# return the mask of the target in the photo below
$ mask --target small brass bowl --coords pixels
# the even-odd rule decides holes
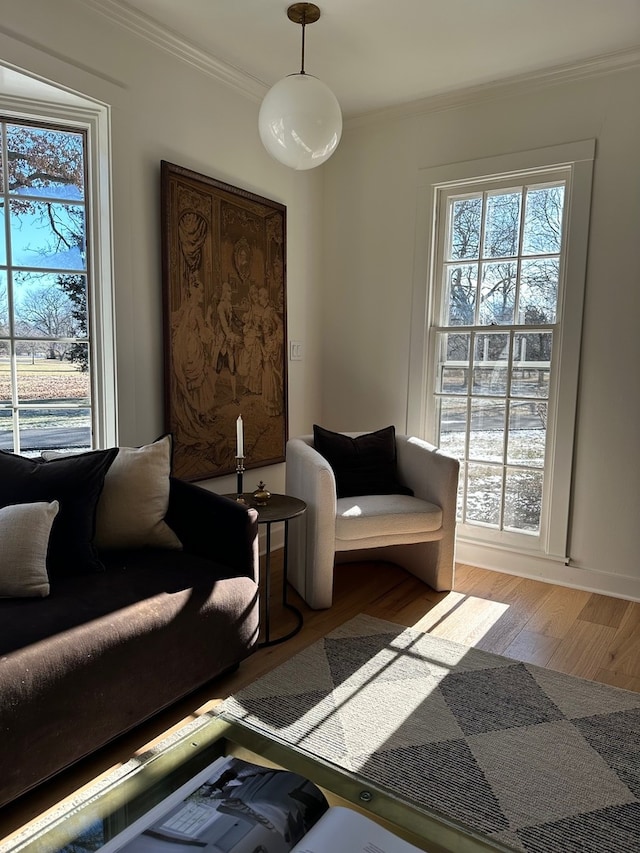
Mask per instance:
[[[272,494],[267,490],[264,482],[260,481],[257,488],[253,494],[253,498],[257,506],[265,506]]]

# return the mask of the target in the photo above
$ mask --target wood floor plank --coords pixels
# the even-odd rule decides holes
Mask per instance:
[[[640,678],[630,676],[623,672],[616,670],[602,669],[597,672],[594,680],[605,684],[640,693]]]
[[[604,595],[596,594],[591,594],[588,601],[578,615],[578,619],[612,627],[619,627],[630,604],[627,600],[612,598]]]
[[[496,572],[487,573],[479,568],[467,574],[463,581],[455,585],[456,590],[461,591],[487,599],[503,601],[517,586],[520,580],[517,576]]]
[[[465,587],[484,575],[485,570],[468,564],[460,563],[456,563],[454,575],[454,588],[456,589],[460,586],[461,591],[464,591]]]
[[[622,673],[633,678],[640,678],[640,603],[634,602],[628,602],[628,607],[617,630],[608,646],[606,662],[602,665],[606,669]]]
[[[456,611],[465,601],[466,597],[463,593],[455,592],[449,592],[439,601],[425,611],[421,618],[416,621],[412,627],[420,631],[433,633],[440,625],[450,618],[455,618]]]
[[[551,669],[593,680],[597,672],[603,667],[608,655],[608,648],[616,632],[614,628],[576,620],[563,638],[563,642],[557,648],[549,660],[547,666]]]
[[[509,606],[501,602],[486,600],[479,597],[467,595],[437,624],[430,631],[434,636],[443,637],[468,646],[475,646],[494,629],[495,625],[503,616]]]
[[[559,647],[561,640],[532,632],[521,630],[513,641],[504,651],[505,656],[544,667],[548,666],[550,659]]]
[[[561,639],[565,637],[577,619],[578,615],[586,605],[591,593],[566,587],[552,586],[546,598],[545,606],[537,609],[526,622],[526,629],[534,633]]]
[[[514,578],[512,583],[508,586],[503,586],[499,599],[508,608],[477,645],[480,648],[500,654],[506,654],[506,649],[513,644],[522,630],[523,624],[545,604],[547,598],[551,593],[551,586],[530,579]],[[494,601],[498,590],[491,589],[492,599]]]
[[[429,589],[415,577],[403,571],[401,575],[396,573],[397,581],[394,587],[372,601],[366,609],[367,614],[381,618],[406,624],[405,619],[411,619],[411,614],[415,613],[418,619],[433,604],[435,604],[443,594]]]

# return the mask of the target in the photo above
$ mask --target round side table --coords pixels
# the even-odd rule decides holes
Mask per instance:
[[[289,521],[304,514],[306,510],[306,502],[297,498],[282,494],[272,494],[265,505],[258,505],[252,495],[246,493],[241,496],[247,506],[255,509],[258,513],[258,525],[266,525],[266,544],[264,582],[264,639],[258,643],[259,647],[271,646],[285,641],[293,637],[301,630],[303,623],[303,616],[299,609],[287,601],[288,567],[288,531]],[[270,629],[271,550],[271,524],[284,522],[283,586],[282,584],[282,606],[296,615],[296,624],[294,628],[282,637],[271,638]],[[236,501],[237,494],[228,494],[224,496]]]

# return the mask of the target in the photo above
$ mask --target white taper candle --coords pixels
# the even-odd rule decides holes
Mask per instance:
[[[244,457],[243,434],[243,422],[242,417],[240,414],[237,419],[237,446],[236,457]]]

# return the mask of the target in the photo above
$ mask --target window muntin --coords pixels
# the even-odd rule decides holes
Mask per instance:
[[[434,362],[436,366],[434,387],[436,438],[442,449],[461,459],[459,522],[472,528],[539,536],[544,517],[543,508],[546,479],[549,407],[554,340],[559,330],[565,189],[569,174],[549,180],[531,177],[515,186],[488,186],[480,192],[475,186],[440,192],[439,216],[445,232],[440,254],[441,286],[434,330]]]
[[[94,417],[89,303],[90,275],[87,260],[87,135],[85,130],[6,119],[0,123],[2,207],[0,249],[0,447],[23,453],[35,453],[46,447],[85,449],[93,447]]]

